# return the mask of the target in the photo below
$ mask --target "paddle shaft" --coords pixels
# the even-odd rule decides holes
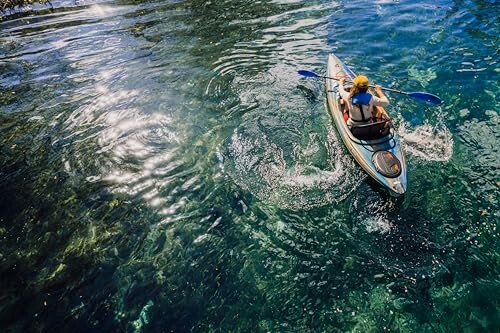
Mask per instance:
[[[432,103],[438,105],[442,102],[439,97],[426,92],[406,92],[394,89],[379,87],[383,90],[397,93],[405,95],[416,99],[421,100]],[[303,70],[298,70],[298,74],[308,77],[315,78],[322,78],[335,80],[340,82],[340,79],[331,77],[318,75],[318,74],[311,71]],[[372,85],[369,85],[369,87],[376,88]],[[350,80],[349,82],[353,83]]]
[[[393,89],[389,88],[381,87],[382,90],[398,93],[406,95],[409,95],[409,93],[398,90]],[[319,76],[326,79],[330,79],[338,81],[340,81],[340,79],[331,77],[323,76]],[[374,88],[376,87],[373,85],[368,85],[369,87]],[[346,81],[351,83],[353,83],[350,81]]]

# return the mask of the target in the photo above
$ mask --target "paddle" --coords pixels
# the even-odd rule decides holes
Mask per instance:
[[[438,96],[425,92],[406,92],[398,90],[387,88],[381,87],[382,90],[393,92],[409,96],[418,100],[429,102],[433,104],[439,105],[442,101]],[[315,78],[322,78],[335,80],[339,81],[339,79],[337,78],[322,76],[314,72],[305,70],[298,70],[298,74],[306,77]],[[370,87],[374,88],[376,86],[370,85]]]

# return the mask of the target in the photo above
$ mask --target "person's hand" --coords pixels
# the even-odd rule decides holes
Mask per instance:
[[[376,86],[375,84],[375,91],[380,92],[382,92],[381,86],[377,84]]]
[[[339,79],[340,84],[344,85],[346,79],[344,78],[346,77],[343,77]]]

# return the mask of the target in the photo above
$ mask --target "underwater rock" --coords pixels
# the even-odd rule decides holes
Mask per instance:
[[[139,315],[138,319],[132,322],[132,324],[135,330],[135,332],[140,332],[143,326],[148,324],[149,323],[149,319],[148,314],[149,310],[154,304],[153,300],[149,300],[145,306],[144,306]]]

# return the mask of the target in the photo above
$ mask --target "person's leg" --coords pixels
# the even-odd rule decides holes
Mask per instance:
[[[344,100],[341,97],[340,100],[341,110],[343,114],[343,118],[346,123],[349,118],[348,107]]]
[[[373,113],[372,115],[374,119],[374,121],[388,120],[390,119],[389,117],[383,108],[379,106],[374,106],[373,109]]]

